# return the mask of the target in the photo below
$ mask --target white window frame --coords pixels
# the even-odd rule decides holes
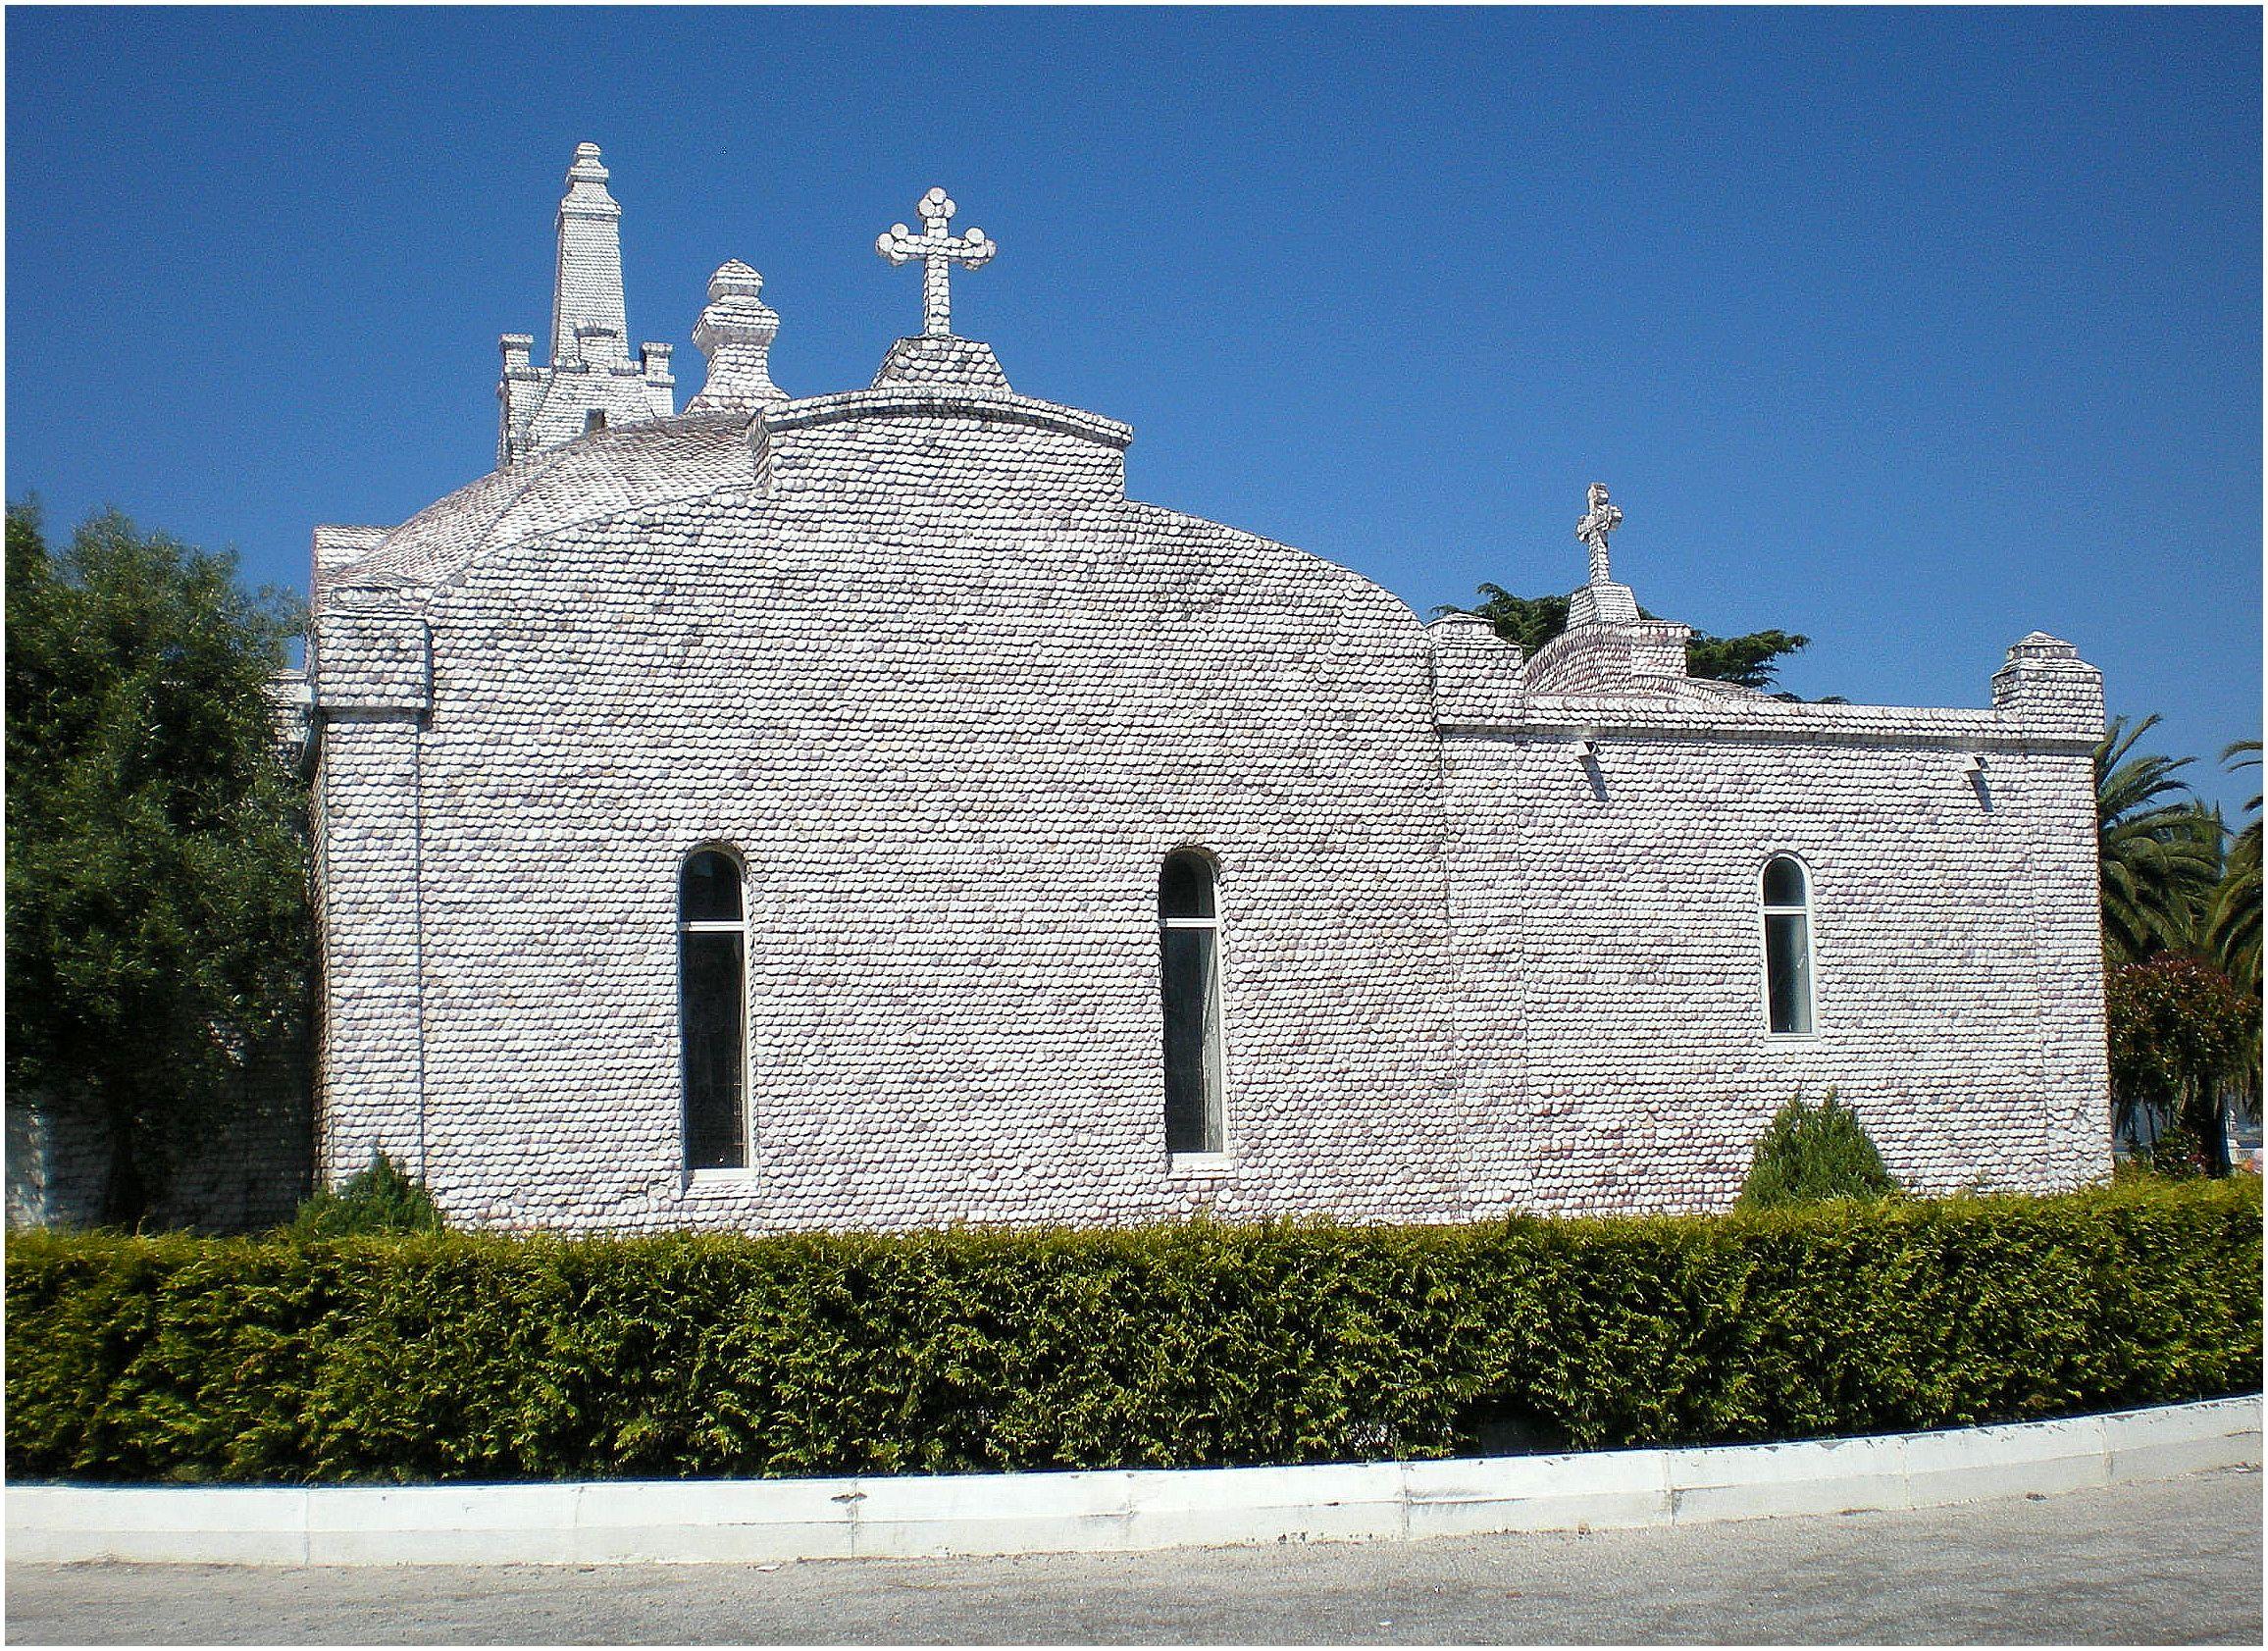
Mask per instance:
[[[676,860],[673,897],[682,912],[684,872],[693,858],[704,853],[719,853],[735,867],[740,882],[739,920],[689,920],[680,915],[674,927],[678,941],[674,1050],[679,1103],[679,1149],[681,1176],[688,1187],[745,1182],[754,1172],[755,1149],[751,1049],[752,1037],[747,874],[746,858],[730,844],[711,841],[687,849]],[[688,1162],[690,1151],[688,1076],[685,1040],[685,1009],[684,936],[705,933],[726,933],[740,935],[742,1020],[741,1032],[743,1165],[696,1167]]]
[[[1155,861],[1160,878],[1167,860],[1186,855],[1204,863],[1210,872],[1213,916],[1193,918],[1159,915],[1159,1001],[1162,1011],[1165,990],[1163,937],[1169,930],[1202,930],[1213,933],[1211,955],[1217,1004],[1216,1047],[1217,1058],[1217,1150],[1167,1153],[1167,1171],[1173,1178],[1202,1179],[1226,1175],[1234,1165],[1234,1144],[1230,1129],[1230,1058],[1227,1006],[1229,1000],[1225,915],[1220,861],[1209,849],[1185,843],[1166,851]]]
[[[1822,1036],[1821,996],[1816,951],[1818,905],[1816,880],[1810,863],[1801,855],[1788,851],[1777,851],[1767,854],[1754,870],[1752,884],[1758,904],[1758,917],[1760,1005],[1765,1038],[1773,1046],[1801,1044],[1818,1040]],[[1804,918],[1804,978],[1810,1030],[1801,1032],[1777,1032],[1772,1024],[1770,919],[1774,916],[1798,915]],[[1783,859],[1795,865],[1803,878],[1804,900],[1802,905],[1769,904],[1764,900],[1765,882],[1773,863]]]

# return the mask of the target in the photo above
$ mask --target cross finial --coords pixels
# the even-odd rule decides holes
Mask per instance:
[[[925,232],[914,235],[903,223],[896,224],[876,240],[877,252],[897,266],[918,258],[924,262],[924,334],[933,336],[951,335],[949,265],[956,260],[972,271],[991,259],[999,248],[980,229],[971,226],[964,234],[955,237],[949,231],[956,206],[942,188],[931,188],[916,207]]]
[[[1596,586],[1609,583],[1609,537],[1622,523],[1624,514],[1610,501],[1608,489],[1603,483],[1592,483],[1587,491],[1587,512],[1577,525],[1575,535],[1589,549],[1589,583]]]

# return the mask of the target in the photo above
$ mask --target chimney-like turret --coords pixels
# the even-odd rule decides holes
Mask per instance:
[[[556,219],[557,248],[550,359],[554,365],[579,358],[578,337],[591,328],[610,333],[618,341],[627,337],[620,252],[620,207],[606,189],[608,174],[596,143],[579,143]]]
[[[717,269],[707,285],[708,302],[696,324],[693,338],[707,359],[707,374],[703,388],[687,407],[689,412],[721,411],[754,412],[784,404],[790,399],[769,378],[768,351],[779,327],[779,315],[761,301],[762,277],[752,267],[734,259]]]
[[[645,344],[635,361],[630,355],[620,255],[620,207],[607,190],[608,174],[596,143],[578,144],[555,220],[557,248],[549,359],[541,369],[532,365],[525,335],[505,335],[498,390],[500,421],[497,459],[501,467],[535,452],[600,430],[617,430],[673,414],[674,387],[667,345]]]

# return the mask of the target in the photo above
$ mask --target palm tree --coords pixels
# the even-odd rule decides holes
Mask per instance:
[[[2107,959],[2114,965],[2145,961],[2160,953],[2191,950],[2197,941],[2199,925],[2221,871],[2223,830],[2216,816],[2202,808],[2175,771],[2194,759],[2134,754],[2134,746],[2161,719],[2154,713],[2129,730],[2123,717],[2112,719],[2094,752],[2099,843],[2103,942]]]
[[[2252,817],[2234,838],[2228,852],[2224,872],[2208,911],[2204,934],[2207,953],[2234,984],[2256,1001],[2261,996],[2262,836],[2262,797],[2256,794],[2245,805]],[[2261,741],[2239,741],[2222,751],[2223,766],[2233,771],[2261,765]]]
[[[2245,805],[2251,817],[2231,842],[2223,874],[2207,914],[2204,937],[2209,955],[2252,1006],[2250,1033],[2239,1055],[2230,1094],[2239,1115],[2257,1125],[2261,1111],[2262,1061],[2261,1039],[2262,797],[2255,795]],[[2223,766],[2233,771],[2261,766],[2261,741],[2232,743],[2222,753]]]

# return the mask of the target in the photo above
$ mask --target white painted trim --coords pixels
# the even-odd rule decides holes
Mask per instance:
[[[848,1557],[1143,1550],[1206,1544],[1362,1539],[1675,1524],[1721,1520],[1928,1507],[2164,1477],[2260,1461],[2262,1400],[2255,1396],[2081,1418],[1933,1432],[1743,1446],[1299,1467],[842,1478],[335,1487],[123,1487],[14,1483],[6,1488],[7,1550],[12,1561],[297,1565],[743,1563]]]
[[[1211,879],[1211,916],[1171,918],[1160,911],[1158,922],[1160,939],[1159,983],[1160,1008],[1164,1003],[1163,935],[1175,931],[1209,932],[1213,937],[1211,953],[1213,991],[1216,999],[1214,1104],[1210,1133],[1216,1145],[1196,1153],[1168,1153],[1168,1174],[1213,1175],[1223,1172],[1207,1168],[1202,1161],[1227,1161],[1233,1156],[1235,1139],[1230,1130],[1230,1085],[1228,942],[1220,858],[1209,848],[1189,842],[1166,851],[1159,860],[1160,878],[1165,863],[1176,855],[1188,855],[1205,862]]]
[[[689,1193],[732,1191],[742,1191],[752,1185],[756,1178],[753,1170],[746,1165],[735,1167],[687,1168],[682,1171],[682,1190]]]

